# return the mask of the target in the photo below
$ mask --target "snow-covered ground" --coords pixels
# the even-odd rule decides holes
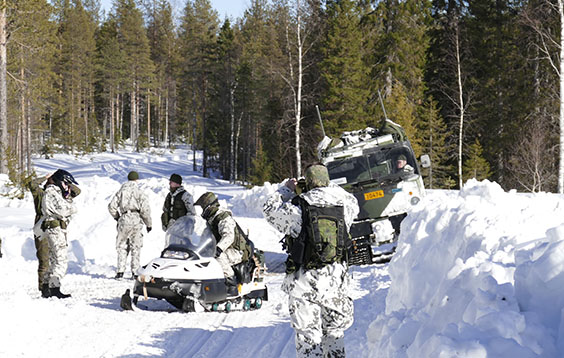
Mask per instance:
[[[266,197],[278,187],[275,183],[249,189],[206,177],[193,170],[192,152],[180,149],[171,151],[105,153],[80,157],[59,154],[53,159],[35,159],[37,173],[44,174],[62,168],[73,173],[83,192],[75,200],[78,210],[69,227],[69,269],[61,291],[73,294],[71,299],[42,299],[37,288],[37,264],[31,229],[34,215],[31,197],[28,192],[23,200],[12,198],[6,176],[0,176],[0,234],[3,256],[0,260],[0,357],[295,357],[294,334],[289,322],[286,297],[280,289],[285,256],[279,243],[280,235],[262,219],[261,207]],[[503,191],[496,183],[469,181],[461,191],[432,191],[404,221],[397,253],[390,264],[351,268],[356,320],[345,336],[347,357],[564,357],[564,197],[556,194],[521,194]],[[248,231],[256,247],[265,251],[268,269],[267,280],[269,299],[259,311],[226,313],[180,313],[164,301],[140,301],[144,310],[122,311],[119,306],[120,296],[133,285],[131,280],[116,281],[115,222],[108,213],[107,204],[131,170],[139,171],[141,184],[150,197],[154,230],[145,236],[141,259],[143,263],[159,255],[164,245],[164,234],[160,228],[160,216],[171,172],[182,175],[185,188],[196,198],[206,191],[218,193],[221,204],[231,209],[240,225]]]

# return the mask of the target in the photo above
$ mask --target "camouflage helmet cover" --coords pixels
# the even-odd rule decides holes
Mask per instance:
[[[214,193],[210,192],[206,192],[198,198],[194,205],[198,205],[205,209],[209,206],[213,204],[218,203],[218,199],[216,195]]]
[[[319,187],[327,187],[330,181],[328,171],[324,165],[320,164],[317,164],[310,166],[306,169],[305,176],[306,186],[308,190]]]

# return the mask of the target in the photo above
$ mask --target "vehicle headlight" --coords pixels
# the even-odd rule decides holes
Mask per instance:
[[[410,201],[412,205],[416,205],[417,204],[420,202],[420,198],[416,196],[415,196],[413,197],[412,197]]]

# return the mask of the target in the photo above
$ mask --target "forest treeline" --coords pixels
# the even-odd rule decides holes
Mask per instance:
[[[377,127],[385,115],[405,128],[417,155],[430,154],[432,168],[423,170],[427,188],[457,188],[469,178],[496,180],[503,188],[524,191],[558,191],[560,151],[560,17],[557,0],[377,0],[252,0],[240,19],[221,19],[208,0],[183,0],[181,8],[174,8],[169,0],[113,0],[111,9],[104,14],[98,0],[0,0],[0,171],[19,181],[32,173],[31,156],[64,152],[78,155],[85,152],[116,151],[127,143],[141,151],[183,142],[204,153],[202,172],[209,176],[213,170],[227,180],[258,184],[301,175],[306,164],[316,160],[316,147],[323,135],[315,106],[320,110],[326,135],[336,137],[343,131]]]

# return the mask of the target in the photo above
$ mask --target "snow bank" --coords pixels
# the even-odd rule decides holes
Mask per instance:
[[[240,215],[250,217],[262,218],[263,216],[262,208],[268,197],[277,190],[280,184],[272,184],[265,182],[263,186],[258,187],[256,186],[252,188],[234,196],[231,201],[231,209],[234,215]]]
[[[564,197],[553,194],[526,195],[503,191],[496,183],[468,181],[461,192],[438,192],[427,198],[403,222],[397,252],[389,266],[391,284],[386,299],[386,309],[370,326],[367,332],[368,345],[367,356],[372,357],[538,357],[560,357],[564,351],[561,346],[564,341],[564,316]]]

